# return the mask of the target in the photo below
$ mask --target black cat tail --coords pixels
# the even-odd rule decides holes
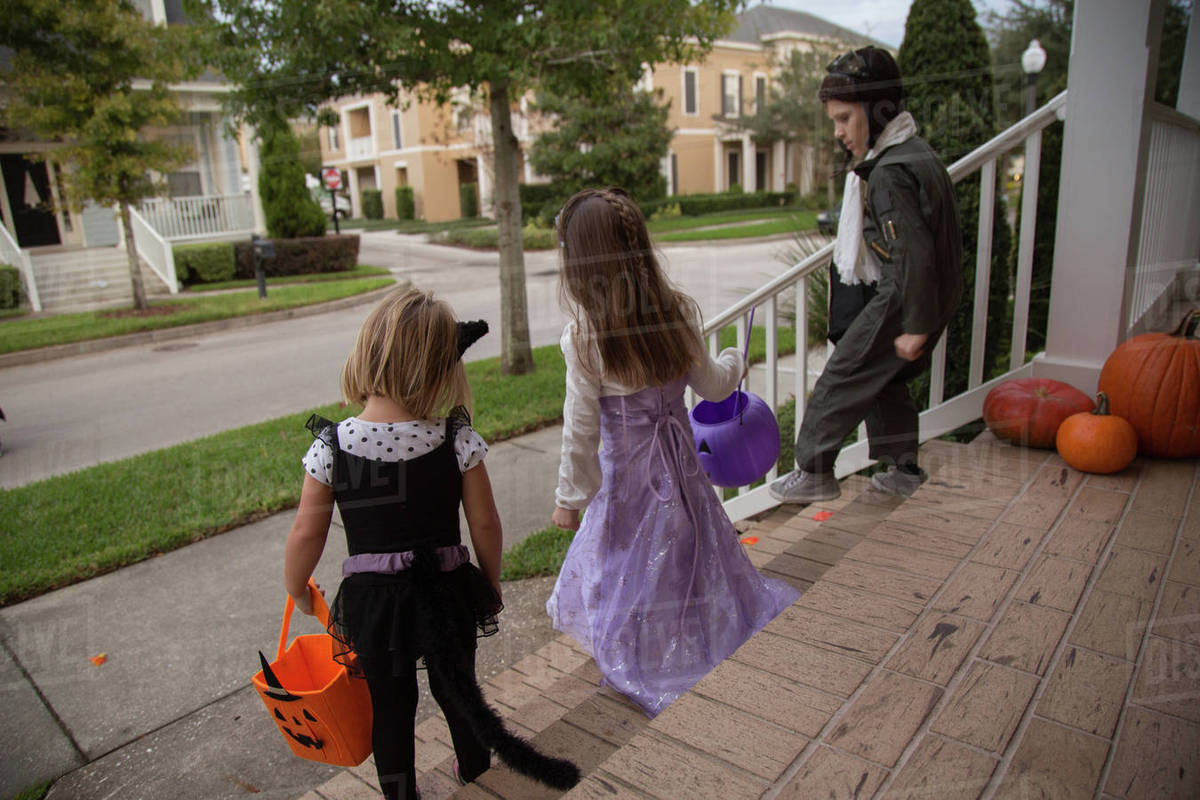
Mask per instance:
[[[450,691],[451,699],[468,720],[475,735],[488,747],[494,750],[503,762],[514,770],[555,789],[568,790],[580,781],[581,773],[572,761],[548,756],[540,752],[524,739],[510,732],[499,715],[488,705],[476,681],[460,672],[447,673],[437,662],[431,663],[427,660],[428,667],[441,672]]]

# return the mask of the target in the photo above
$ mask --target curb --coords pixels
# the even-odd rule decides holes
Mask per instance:
[[[398,279],[394,284],[357,295],[328,302],[175,327],[122,335],[0,354],[0,369],[30,364],[127,347],[167,341],[320,314],[349,308],[370,302],[399,287],[412,284],[406,279]]]

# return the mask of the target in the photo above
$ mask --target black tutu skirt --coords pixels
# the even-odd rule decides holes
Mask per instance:
[[[469,562],[447,572],[439,571],[434,564],[414,564],[412,568],[393,573],[358,573],[344,579],[330,608],[329,631],[335,641],[333,657],[340,663],[352,668],[356,659],[361,666],[378,667],[390,662],[393,675],[411,669],[414,662],[423,668],[427,660],[438,656],[454,662],[474,652],[476,639],[498,633],[497,615],[502,609],[501,599],[478,567]]]

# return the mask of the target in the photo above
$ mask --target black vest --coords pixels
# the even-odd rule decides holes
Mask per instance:
[[[369,459],[346,452],[340,447],[336,423],[330,426],[334,446],[333,490],[346,533],[349,554],[401,552],[421,548],[460,545],[459,509],[462,495],[462,476],[454,446],[457,425],[447,418],[444,443],[432,451],[412,459],[393,462]]]

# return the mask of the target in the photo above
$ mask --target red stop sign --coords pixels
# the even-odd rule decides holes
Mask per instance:
[[[342,184],[340,170],[332,167],[322,168],[322,178],[324,186],[330,191],[334,191],[340,189]]]

